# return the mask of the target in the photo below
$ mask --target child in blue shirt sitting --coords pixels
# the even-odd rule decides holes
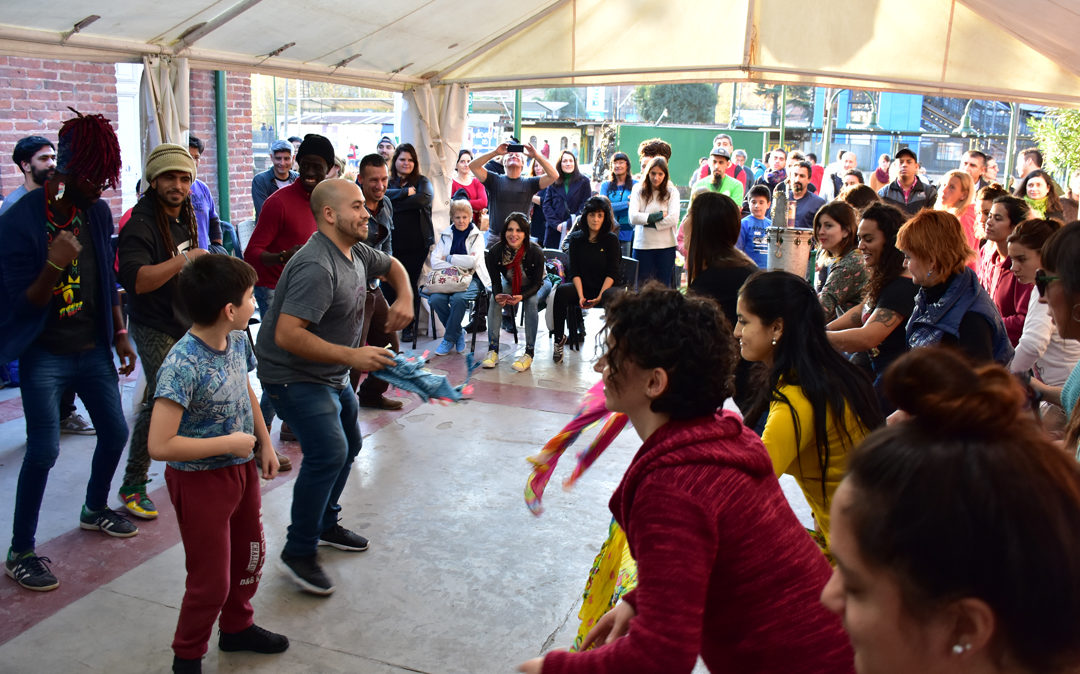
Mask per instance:
[[[742,219],[740,236],[735,246],[746,254],[762,269],[767,269],[768,249],[768,242],[765,228],[772,227],[772,222],[768,215],[772,195],[767,187],[763,185],[757,185],[750,189],[748,200],[751,214]]]
[[[205,254],[186,264],[179,277],[178,289],[192,321],[192,327],[172,348],[160,367],[148,440],[150,457],[168,462],[165,476],[184,546],[187,572],[186,589],[174,638],[173,672],[199,672],[214,625],[220,616],[220,650],[280,653],[290,646],[287,638],[254,625],[251,600],[258,586],[266,549],[260,518],[260,476],[271,480],[277,473],[279,463],[247,374],[255,368],[254,354],[244,331],[254,311],[253,288],[257,277],[254,269],[237,257]]]

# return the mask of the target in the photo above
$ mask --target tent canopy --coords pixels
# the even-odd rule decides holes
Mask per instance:
[[[393,3],[344,3],[337,0],[197,0],[148,6],[127,0],[51,0],[47,12],[35,3],[12,3],[0,18],[0,54],[77,60],[138,61],[144,56],[186,56],[192,68],[228,69],[402,91],[423,85],[459,84],[478,89],[704,81],[772,82],[1010,100],[1057,106],[1080,107],[1080,53],[1071,48],[1080,27],[1080,4],[1049,0],[859,0],[718,0],[711,2],[679,0],[522,0],[500,3],[472,0],[403,0]]]

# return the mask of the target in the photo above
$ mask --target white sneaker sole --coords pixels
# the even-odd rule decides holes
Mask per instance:
[[[366,545],[362,548],[350,546],[338,543],[327,541],[320,539],[317,545],[320,546],[328,546],[340,550],[350,552],[362,552],[368,550],[370,546]]]
[[[335,585],[328,588],[321,588],[307,581],[294,572],[289,566],[279,559],[278,564],[287,576],[302,590],[308,593],[320,596],[329,596],[335,591]]]

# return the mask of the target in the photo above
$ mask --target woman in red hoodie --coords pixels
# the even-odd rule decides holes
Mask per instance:
[[[700,655],[712,672],[852,673],[853,656],[839,620],[822,607],[817,599],[830,574],[830,566],[789,507],[760,439],[732,412],[716,411],[731,394],[736,352],[731,330],[718,304],[651,284],[638,294],[627,294],[606,308],[606,352],[595,367],[603,376],[608,409],[627,414],[643,442],[610,502],[611,511],[627,535],[630,551],[637,561],[639,583],[586,637],[581,653],[554,652],[522,664],[519,671],[549,674],[565,672],[690,673]]]

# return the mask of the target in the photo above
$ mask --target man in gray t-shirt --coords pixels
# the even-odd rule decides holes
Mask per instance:
[[[375,276],[389,283],[398,294],[386,318],[386,330],[398,330],[413,321],[413,297],[407,273],[398,261],[366,244],[369,217],[360,188],[350,181],[330,180],[320,182],[310,196],[318,230],[285,266],[267,317],[260,328],[257,344],[258,374],[279,415],[289,424],[301,445],[303,460],[296,481],[287,540],[281,556],[289,575],[305,591],[325,596],[335,588],[315,558],[318,544],[350,551],[366,551],[368,540],[338,524],[339,501],[353,461],[361,447],[357,396],[347,381],[350,367],[372,372],[393,364],[393,353],[381,347],[360,345],[367,281]]]
[[[530,145],[523,145],[523,152],[508,152],[508,143],[502,143],[495,150],[475,158],[470,164],[470,169],[476,178],[481,181],[488,193],[490,227],[485,236],[488,246],[498,241],[505,226],[505,219],[510,213],[519,212],[528,215],[532,198],[536,193],[552,184],[559,176],[552,164]],[[546,173],[543,177],[522,178],[526,156],[540,163]],[[506,175],[499,175],[488,171],[483,167],[492,157],[504,155],[503,164]]]

